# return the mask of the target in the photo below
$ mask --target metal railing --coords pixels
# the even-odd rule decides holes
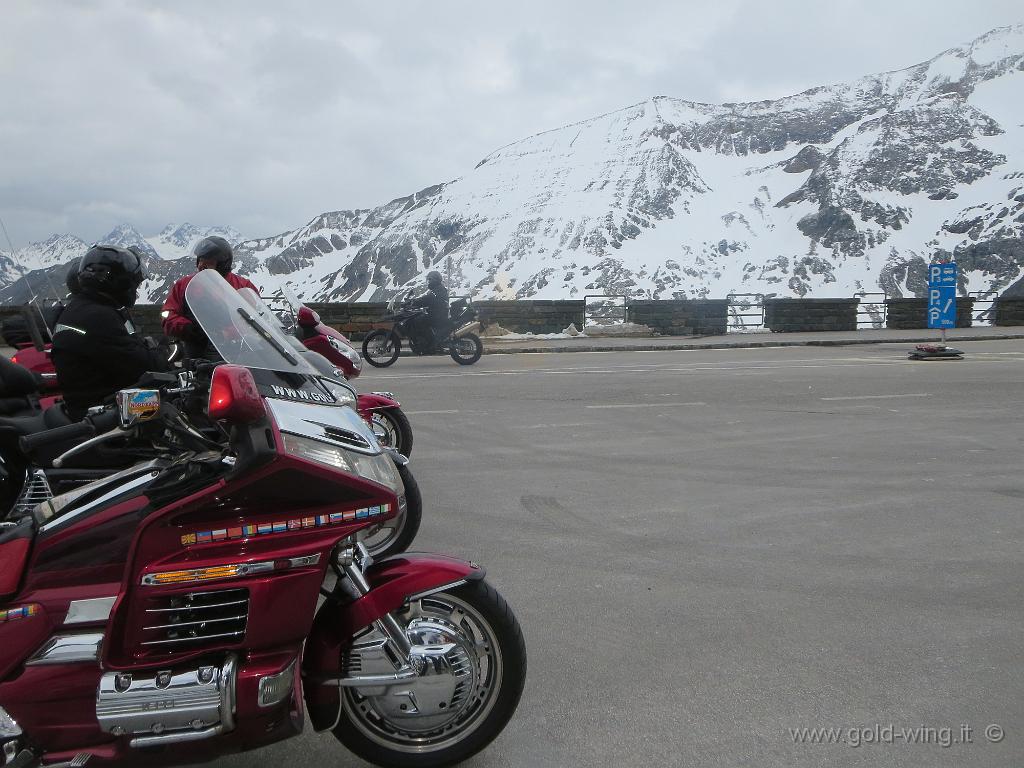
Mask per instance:
[[[969,291],[966,296],[975,298],[972,309],[972,325],[984,325],[991,326],[995,324],[995,305],[1000,291],[993,290],[981,291]]]
[[[595,295],[584,295],[584,329],[588,324],[605,326],[610,325],[623,324],[627,323],[627,295]]]
[[[882,329],[886,327],[887,315],[887,306],[885,302],[887,298],[887,294],[883,292],[866,292],[862,291],[854,293],[853,297],[859,299],[857,310],[857,329],[868,328]]]
[[[764,294],[758,293],[731,293],[726,296],[728,319],[727,333],[738,333],[763,330],[765,326],[764,307]]]

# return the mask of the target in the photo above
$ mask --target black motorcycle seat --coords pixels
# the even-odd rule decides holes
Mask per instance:
[[[23,396],[36,393],[40,390],[42,383],[41,375],[27,369],[0,354],[0,397]]]
[[[19,437],[66,425],[72,423],[63,408],[57,405],[35,415],[18,417],[0,417],[0,431],[12,432]]]
[[[33,408],[31,402],[25,397],[0,397],[0,416],[9,417],[31,415]]]

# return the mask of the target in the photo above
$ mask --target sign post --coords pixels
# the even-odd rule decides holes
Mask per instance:
[[[917,345],[915,352],[910,353],[911,359],[924,359],[942,357],[962,358],[962,351],[946,347],[946,328],[956,328],[957,266],[955,262],[930,264],[928,270],[928,289],[927,328],[941,330],[941,341],[938,345],[932,344]]]

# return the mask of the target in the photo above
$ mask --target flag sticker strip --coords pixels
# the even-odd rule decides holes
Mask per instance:
[[[301,518],[297,518],[269,523],[249,524],[214,530],[192,532],[181,536],[181,545],[187,547],[192,545],[264,536],[307,529],[324,527],[366,519],[386,514],[391,511],[391,504],[383,505]],[[32,609],[38,606],[27,606]],[[5,613],[0,611],[0,617]]]
[[[27,618],[32,616],[38,614],[41,606],[34,604],[27,605],[5,610],[0,610],[0,623]]]

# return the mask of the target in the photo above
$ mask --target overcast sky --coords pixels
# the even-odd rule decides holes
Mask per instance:
[[[0,20],[0,214],[16,247],[61,231],[93,241],[124,221],[150,236],[171,222],[232,225],[249,238],[295,229],[323,211],[372,207],[467,173],[489,152],[518,139],[662,95],[715,103],[776,98],[819,85],[913,65],[998,27],[1024,21],[1020,0],[721,0],[664,2],[587,0],[304,2],[300,0],[4,0]]]

